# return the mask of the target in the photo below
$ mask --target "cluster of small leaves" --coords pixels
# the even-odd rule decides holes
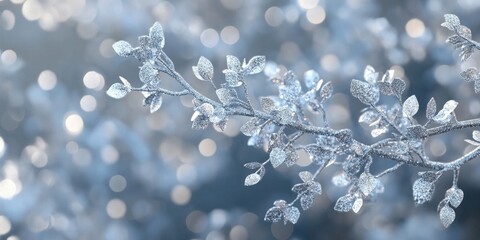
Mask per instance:
[[[389,133],[393,136],[371,145],[363,144],[353,139],[350,129],[334,130],[329,128],[324,105],[333,93],[333,83],[322,80],[315,70],[307,70],[303,76],[303,83],[291,70],[281,74],[279,69],[266,68],[265,56],[255,56],[242,62],[237,57],[230,55],[226,56],[227,69],[223,70],[224,80],[218,89],[214,82],[215,72],[212,62],[204,57],[200,57],[196,66],[191,67],[197,79],[210,83],[215,89],[217,100],[209,99],[192,88],[174,69],[173,63],[163,51],[165,42],[161,25],[156,22],[150,29],[149,35],[139,37],[139,47],[133,48],[128,42],[120,41],[113,45],[114,50],[121,56],[134,56],[143,64],[139,72],[139,79],[144,85],[136,89],[125,79],[120,77],[121,83],[115,83],[108,89],[107,94],[114,98],[122,98],[132,91],[139,91],[145,95],[144,105],[149,107],[152,114],[161,107],[163,95],[181,96],[189,94],[194,97],[193,102],[192,129],[205,129],[211,124],[222,130],[226,127],[229,117],[235,115],[241,115],[249,117],[239,130],[249,138],[248,145],[264,149],[270,157],[262,163],[253,161],[243,166],[252,171],[244,180],[244,186],[252,186],[258,184],[265,175],[268,162],[275,169],[283,166],[290,167],[295,165],[299,158],[299,151],[304,151],[317,169],[313,174],[309,171],[302,171],[298,174],[302,182],[295,184],[291,190],[297,195],[293,201],[277,200],[265,215],[265,221],[297,223],[301,212],[295,205],[298,200],[302,209],[307,210],[312,206],[316,197],[322,194],[322,185],[315,180],[322,170],[333,165],[341,165],[341,171],[332,178],[332,183],[339,187],[348,187],[347,193],[336,201],[334,209],[341,212],[359,212],[365,202],[373,199],[384,190],[380,177],[395,170],[405,163],[416,167],[429,161],[423,149],[425,139],[429,136],[427,127],[432,123],[445,127],[450,127],[457,123],[454,111],[459,103],[453,100],[447,101],[438,112],[436,100],[431,98],[426,107],[426,123],[422,126],[415,118],[421,105],[414,94],[403,101],[402,98],[407,86],[404,80],[394,77],[394,71],[390,70],[381,76],[372,66],[366,66],[363,80],[352,79],[349,92],[366,106],[358,121],[372,127],[371,136],[376,139]],[[413,184],[413,198],[416,204],[422,204],[431,200],[435,189],[435,183],[445,170],[455,171],[453,187],[446,192],[445,197],[439,204],[439,212],[441,221],[445,227],[449,226],[455,218],[454,208],[459,206],[463,198],[463,191],[456,186],[459,166],[453,168],[419,173],[419,178]],[[469,57],[477,45],[471,38],[470,30],[461,24],[456,15],[446,14],[444,26],[456,33],[447,40],[462,50],[461,56],[463,61]],[[248,95],[246,79],[249,75],[257,74],[264,71],[277,88],[278,94],[274,96],[264,96],[259,98],[260,110],[254,109]],[[377,175],[373,175],[370,171],[374,152],[401,162]],[[178,92],[167,90],[161,87],[160,73],[165,73],[178,81],[185,90]],[[469,69],[461,74],[467,81],[475,81],[476,91],[480,91],[480,73],[475,69]],[[314,126],[306,116],[306,111],[322,115],[323,127]],[[466,141],[480,148],[480,131],[473,131],[473,140]],[[314,141],[309,144],[297,144],[297,140],[304,135],[309,135]],[[395,101],[390,105],[381,105],[382,97],[393,97]],[[238,87],[243,87],[243,94],[238,92]],[[316,131],[305,130],[313,127]]]

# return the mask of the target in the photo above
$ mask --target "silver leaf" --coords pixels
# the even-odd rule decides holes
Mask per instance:
[[[132,46],[127,42],[125,41],[117,41],[119,42],[115,42],[112,46],[114,50],[119,56],[126,57],[130,56],[133,50]]]
[[[106,94],[111,97],[113,98],[120,99],[127,95],[130,91],[131,89],[120,83],[115,83],[110,86],[111,87],[107,90]]]
[[[440,215],[440,219],[444,227],[447,228],[455,219],[456,215],[454,210],[448,206],[445,206],[441,208],[439,215]]]

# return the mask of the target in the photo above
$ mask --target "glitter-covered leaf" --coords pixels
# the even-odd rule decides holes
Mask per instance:
[[[391,83],[392,93],[399,98],[401,97],[406,88],[406,84],[405,81],[399,78],[394,78]]]
[[[273,167],[276,168],[282,164],[285,161],[286,157],[286,153],[281,148],[275,147],[277,148],[273,148],[270,153],[270,157],[269,159]]]
[[[354,202],[352,206],[352,210],[354,213],[358,213],[363,205],[363,199],[361,198],[357,198]]]
[[[235,91],[236,90],[225,88],[220,88],[216,90],[216,94],[220,101],[221,102],[224,104],[228,104],[232,102],[236,99],[237,99],[237,95]]]
[[[354,195],[348,194],[347,195],[340,197],[337,201],[334,207],[335,212],[336,211],[343,212],[348,212],[351,210],[356,199]]]
[[[213,66],[211,62],[206,58],[202,56],[199,60],[197,66],[193,66],[192,69],[194,73],[195,76],[199,79],[205,81],[212,81],[214,72]]]
[[[460,74],[464,81],[469,82],[477,80],[480,78],[480,74],[477,69],[478,68],[472,67],[461,72]]]
[[[431,119],[435,116],[436,110],[436,102],[434,98],[432,97],[429,101],[427,105],[426,114],[426,118],[430,120]]]
[[[320,94],[320,98],[321,96],[322,101],[329,99],[332,95],[333,91],[333,86],[331,81],[325,83],[321,89]]]
[[[126,96],[126,95],[132,90],[123,84],[119,83],[113,83],[107,91],[107,95],[113,98],[120,99]]]
[[[294,224],[297,223],[298,220],[300,216],[300,212],[298,208],[293,206],[289,206],[291,207],[287,207],[284,212],[284,219],[285,217],[284,223],[286,224],[287,221],[289,221]]]
[[[453,188],[448,189],[445,194],[445,199],[447,199],[451,206],[455,207],[456,209],[462,203],[464,196],[464,194],[462,190],[456,187],[451,187]]]
[[[150,62],[147,62],[140,68],[139,75],[140,80],[144,83],[148,83],[155,79],[158,72]]]
[[[278,207],[272,207],[267,211],[265,216],[264,219],[265,221],[274,222],[278,222],[282,220],[284,216],[284,212]]]
[[[159,22],[155,22],[153,26],[150,28],[149,32],[149,36],[151,40],[153,47],[162,49],[163,48],[165,44],[165,40],[162,26],[161,25]]]
[[[255,173],[253,173],[249,175],[245,178],[244,185],[247,186],[251,186],[257,184],[262,178],[259,174]]]
[[[355,97],[360,100],[363,104],[368,105],[374,105],[378,102],[379,98],[379,93],[374,90],[372,86],[371,86],[367,83],[357,80],[353,79],[351,83],[351,86],[350,91],[354,97]]]
[[[256,74],[262,72],[265,67],[266,61],[266,60],[265,56],[253,56],[255,57],[251,58],[245,67],[244,70],[246,74]]]
[[[252,118],[245,123],[244,124],[240,129],[241,132],[246,136],[252,136],[256,133],[257,133],[259,129],[258,129],[257,125],[258,119],[256,118]]]
[[[367,196],[374,190],[376,185],[377,185],[377,181],[375,177],[369,173],[365,173],[365,172],[361,174],[358,181],[358,185],[363,194]]]
[[[272,98],[268,97],[261,97],[260,99],[261,109],[267,113],[269,113],[275,109],[275,102]]]
[[[455,216],[455,212],[451,207],[447,206],[445,206],[441,208],[439,215],[440,215],[440,219],[444,227],[446,228],[452,224],[455,219],[456,215]]]
[[[162,94],[160,93],[152,93],[154,94],[150,94],[144,101],[144,106],[149,106],[150,110],[150,113],[153,113],[160,109],[161,106],[163,101],[162,100]]]
[[[446,102],[443,107],[437,114],[437,115],[432,118],[435,122],[442,124],[444,124],[448,123],[451,119],[452,115],[450,114],[454,111],[458,104],[459,103],[453,100],[450,100]]]
[[[127,57],[131,55],[133,50],[132,46],[127,42],[125,41],[117,41],[119,42],[115,42],[112,46],[114,50],[118,55],[123,57]]]
[[[414,182],[413,187],[413,193],[414,201],[418,204],[422,204],[426,202],[426,201],[430,201],[433,195],[435,187],[434,183],[428,181],[423,178],[419,178]]]
[[[419,108],[419,104],[417,99],[415,95],[413,95],[408,98],[407,98],[403,104],[403,106],[402,111],[404,116],[408,117],[412,117],[417,113]]]
[[[455,31],[456,28],[460,26],[460,21],[458,17],[456,15],[452,14],[444,14],[445,22],[440,25],[444,27],[445,27],[452,31]]]

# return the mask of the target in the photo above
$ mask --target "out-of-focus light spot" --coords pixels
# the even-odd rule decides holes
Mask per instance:
[[[203,31],[200,36],[201,43],[205,46],[209,48],[213,48],[214,47],[218,44],[219,38],[217,31],[211,28],[210,28]]]
[[[337,56],[332,54],[330,54],[323,56],[321,59],[321,67],[327,71],[331,72],[335,71],[339,68],[340,64],[339,60]]]
[[[226,43],[227,44],[232,45],[236,43],[239,39],[239,33],[238,29],[232,26],[228,26],[224,28],[223,28],[220,34],[222,41]]]
[[[116,175],[112,177],[111,177],[109,182],[109,186],[112,191],[115,192],[121,192],[125,190],[127,185],[127,182],[125,178],[121,175]]]
[[[211,140],[213,139],[206,138],[199,143],[199,150],[202,155],[206,157],[210,157],[214,155],[216,152],[217,147],[215,141]]]
[[[79,36],[84,39],[90,39],[95,38],[99,30],[97,25],[94,23],[81,23],[77,25],[76,31]]]
[[[0,216],[0,235],[4,235],[11,231],[11,224],[9,220],[9,219],[4,216]]]
[[[471,100],[469,103],[469,110],[472,115],[476,115],[480,114],[480,101],[476,100]],[[1,155],[1,150],[0,152],[0,157]]]
[[[200,233],[204,231],[207,227],[208,221],[204,213],[199,211],[193,211],[187,216],[186,221],[186,225],[188,229],[192,232],[196,233]]]
[[[78,152],[79,148],[78,144],[74,141],[69,141],[66,145],[66,151],[71,154],[76,154]]]
[[[112,47],[112,46],[115,42],[114,40],[109,38],[102,41],[99,47],[99,51],[102,56],[106,58],[110,58],[116,55],[115,54],[115,53]]]
[[[248,231],[244,226],[240,225],[235,225],[230,231],[229,236],[231,240],[247,240],[248,238]]]
[[[210,222],[212,226],[212,228],[216,229],[220,229],[221,228],[226,224],[228,219],[227,214],[224,210],[220,209],[214,209],[210,214]]]
[[[99,73],[94,71],[90,71],[86,73],[83,78],[83,82],[84,84],[87,88],[97,90],[97,91],[102,90],[105,84],[104,76]]]
[[[3,156],[6,150],[6,145],[4,140],[0,135],[0,158]]]
[[[83,129],[84,125],[83,120],[80,115],[74,113],[69,115],[65,118],[65,122],[64,124],[65,128],[68,132],[69,133],[73,135],[77,135],[81,133]]]
[[[287,22],[292,23],[293,23],[297,22],[300,14],[298,9],[294,6],[289,6],[284,10],[285,14],[285,18]]]
[[[320,6],[318,6],[311,9],[307,10],[306,16],[308,21],[313,24],[319,24],[323,22],[325,20],[326,16],[325,10]]]
[[[15,17],[14,13],[8,10],[4,10],[0,15],[0,26],[4,29],[8,31],[13,29],[15,25]]]
[[[111,199],[107,204],[106,209],[108,216],[114,219],[118,219],[124,217],[126,213],[127,209],[127,207],[123,200],[117,199]]]
[[[267,9],[265,13],[265,20],[267,23],[269,25],[273,27],[277,27],[281,25],[285,18],[283,10],[280,8],[275,6]]]
[[[40,168],[41,168],[46,166],[48,162],[48,158],[47,154],[43,151],[34,146],[27,146],[25,149],[25,151],[29,157],[31,162],[35,167]]]
[[[21,240],[16,236],[10,236],[5,240]]]
[[[433,139],[430,144],[430,150],[433,156],[438,157],[439,157],[443,156],[446,152],[446,146],[444,142],[438,139]]]
[[[183,205],[187,204],[190,200],[191,196],[191,190],[187,187],[182,185],[178,185],[174,187],[171,192],[171,199],[175,204],[179,205]]]
[[[235,10],[240,8],[244,1],[245,0],[221,0],[221,2],[225,8],[232,10]]]
[[[295,61],[301,55],[301,51],[297,43],[288,41],[290,42],[286,42],[281,45],[279,57],[285,61]]]
[[[240,132],[239,127],[240,129],[240,123],[236,120],[232,119],[231,121],[230,119],[227,125],[227,126],[223,132],[223,134],[224,134],[229,137],[233,137],[237,136]]]
[[[52,31],[56,29],[58,25],[58,22],[52,14],[48,13],[44,13],[38,22],[40,27],[44,30],[47,31]]]
[[[197,173],[196,169],[193,165],[189,164],[182,164],[181,166],[177,168],[176,173],[177,180],[182,183],[187,184],[191,184],[195,182],[197,177]]]
[[[15,183],[12,179],[11,179],[8,178],[1,181],[0,182],[0,198],[7,199],[12,199],[17,193],[17,187]]]
[[[10,0],[12,3],[17,4],[21,4],[25,2],[25,0]]]
[[[215,230],[211,231],[207,234],[207,235],[205,239],[206,240],[225,240],[225,237],[222,232]]]
[[[118,151],[115,147],[110,145],[107,145],[103,147],[101,151],[101,155],[104,162],[108,164],[112,164],[118,161],[119,156],[119,152]]]
[[[454,68],[447,65],[438,65],[434,70],[434,72],[435,80],[442,85],[446,86],[452,84],[452,73],[456,72]]]
[[[299,159],[296,163],[296,165],[301,166],[299,167],[304,167],[309,166],[312,162],[312,160],[308,154],[304,151],[300,151],[298,155],[299,155]]]
[[[0,56],[0,59],[3,63],[5,65],[13,65],[17,60],[17,55],[15,51],[11,50],[4,50]]]
[[[286,225],[282,223],[278,223],[278,222],[276,223],[272,223],[271,227],[271,231],[273,235],[276,239],[289,239],[293,231],[293,224],[288,224]]]
[[[424,33],[425,31],[425,27],[424,23],[420,19],[414,18],[410,20],[409,20],[405,26],[405,29],[407,33],[410,37],[415,38],[421,37]]]
[[[304,9],[311,9],[317,6],[319,2],[319,0],[299,0],[297,1],[299,6]]]
[[[57,77],[55,73],[53,71],[49,70],[45,70],[41,72],[38,77],[38,83],[41,89],[45,90],[46,91],[52,90],[56,86],[57,82]]]
[[[91,95],[86,95],[82,97],[80,101],[80,107],[86,112],[91,112],[95,110],[97,106],[97,102],[95,98]]]
[[[26,0],[24,4],[22,6],[22,13],[26,19],[30,21],[34,21],[40,19],[44,11],[40,3],[36,0]]]

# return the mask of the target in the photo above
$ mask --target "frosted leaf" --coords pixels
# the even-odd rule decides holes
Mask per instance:
[[[196,111],[198,111],[203,115],[208,116],[206,117],[210,117],[212,116],[214,111],[214,107],[211,104],[207,103],[202,103],[198,108],[197,106]]]
[[[401,97],[406,88],[406,82],[405,84],[404,80],[398,78],[394,78],[391,83],[392,93],[394,94],[399,98]]]
[[[426,114],[426,118],[430,120],[431,119],[435,116],[436,110],[436,102],[434,98],[432,97],[429,101],[427,105]]]
[[[311,172],[307,171],[303,171],[299,173],[299,176],[303,182],[309,182],[313,180],[313,174],[312,176]]]
[[[363,205],[363,199],[361,198],[357,198],[353,204],[352,206],[352,210],[354,213],[358,213]]]
[[[140,68],[139,75],[140,80],[144,83],[148,83],[155,79],[158,72],[150,62],[147,62]]]
[[[112,47],[114,50],[119,56],[126,57],[130,56],[133,50],[132,46],[127,42],[125,41],[118,41],[113,44]]]
[[[349,185],[350,183],[350,178],[343,172],[340,173],[335,175],[331,180],[334,185],[338,187],[344,187]]]
[[[454,111],[458,104],[459,103],[453,100],[450,100],[446,102],[443,107],[437,114],[437,115],[432,118],[435,122],[442,124],[448,123],[450,121],[451,117],[451,113]]]
[[[463,42],[463,39],[459,36],[455,35],[451,35],[453,36],[448,37],[446,41],[448,43],[455,44],[453,45],[458,44]]]
[[[245,166],[243,167],[254,170],[255,169],[259,168],[264,165],[260,164],[262,163],[256,162],[250,162],[243,165]]]
[[[217,124],[222,122],[226,120],[227,118],[227,114],[226,110],[222,107],[219,107],[215,108],[210,119],[212,123],[216,123]]]
[[[364,71],[364,79],[368,82],[372,84],[373,84],[377,81],[378,75],[378,74],[372,66],[368,65],[367,65]]]
[[[240,60],[236,57],[232,55],[228,55],[226,56],[227,64],[227,68],[230,70],[236,71],[237,72],[241,70],[241,65]]]
[[[430,201],[433,195],[435,187],[434,183],[428,181],[422,178],[418,178],[414,183],[413,186],[413,193],[414,201],[418,204],[422,204],[426,202],[426,201]]]
[[[343,162],[342,167],[346,174],[351,176],[356,174],[359,172],[362,165],[362,163],[361,159],[357,157],[353,157],[352,155],[349,155],[346,160],[346,161]]]
[[[390,70],[389,70],[384,74],[382,78],[382,82],[388,82],[390,83],[393,79],[394,74],[394,70],[392,69]]]
[[[310,89],[316,86],[320,79],[319,75],[316,71],[312,70],[309,70],[304,73],[304,81],[307,88]]]
[[[353,195],[349,194],[346,195],[341,197],[337,200],[337,201],[334,207],[335,212],[336,211],[343,212],[347,212],[351,210],[356,199]]]
[[[277,121],[282,124],[288,124],[294,121],[295,112],[290,108],[285,106],[277,110],[276,110],[272,113],[276,118]]]
[[[332,96],[333,90],[333,86],[331,82],[332,81],[329,81],[322,87],[320,92],[320,96],[322,100],[323,101],[328,99]]]
[[[440,219],[444,227],[447,228],[455,219],[456,215],[454,210],[448,206],[445,206],[441,208],[439,215],[440,215]]]
[[[241,132],[246,136],[252,136],[258,132],[259,130],[257,127],[257,123],[258,119],[256,118],[252,118],[244,124],[240,129]]]
[[[247,186],[251,186],[257,184],[262,178],[259,174],[255,173],[253,173],[249,175],[245,178],[244,185]]]
[[[363,104],[368,105],[374,105],[378,102],[379,98],[379,94],[368,83],[362,82],[358,80],[353,79],[351,83],[350,91],[354,97],[355,97],[360,100]]]
[[[363,194],[367,196],[375,189],[377,179],[372,175],[364,172],[364,173],[361,174],[358,181],[358,185]]]
[[[149,106],[150,110],[150,113],[153,113],[160,109],[161,106],[163,101],[162,102],[162,98],[161,93],[152,93],[154,94],[150,94],[144,101],[144,106]]]
[[[228,104],[234,101],[237,97],[235,90],[231,89],[224,88],[220,88],[216,90],[216,92],[217,96],[221,103],[222,102],[224,104]]]
[[[474,130],[472,134],[474,140],[479,141],[480,141],[480,131],[476,130]]]
[[[285,160],[286,158],[286,154],[281,148],[275,147],[277,148],[273,148],[270,153],[270,157],[269,159],[273,167],[276,168],[282,164]]]
[[[106,94],[111,97],[113,98],[120,99],[127,95],[131,90],[131,89],[120,83],[115,83],[110,86],[111,87],[107,90]]]
[[[309,191],[309,187],[308,184],[304,183],[298,183],[293,186],[291,190],[296,193],[299,194],[303,194],[308,192]]]
[[[367,111],[360,115],[358,122],[361,123],[371,124],[372,123],[379,119],[380,116],[376,112],[372,111]]]
[[[291,207],[287,207],[284,211],[284,219],[285,217],[284,223],[286,224],[287,221],[289,221],[294,224],[296,224],[300,216],[300,212],[298,208],[293,206],[289,206]]]
[[[297,81],[293,81],[292,83],[285,85],[283,85],[279,86],[279,97],[287,101],[293,101],[297,99],[300,95],[302,92],[301,86],[299,82]]]
[[[129,81],[121,76],[119,76],[119,77],[121,81],[127,89],[131,89],[132,87]]]
[[[301,196],[300,201],[301,206],[303,210],[307,210],[308,209],[313,205],[315,196],[311,194],[305,194]]]
[[[469,82],[477,80],[480,78],[480,75],[477,69],[478,68],[472,67],[461,72],[460,74],[464,81]]]
[[[214,72],[214,69],[212,63],[206,58],[202,56],[199,60],[197,66],[193,66],[192,69],[196,77],[201,80],[206,81],[212,81]]]
[[[426,129],[423,126],[419,125],[415,125],[413,126],[407,127],[407,131],[406,135],[410,138],[418,138],[416,139],[425,138],[427,135]]]
[[[451,205],[456,208],[462,203],[464,196],[464,192],[460,189],[456,187],[452,187],[446,191],[445,198],[446,199],[447,199],[450,204]]]
[[[305,147],[305,151],[309,154],[311,160],[318,165],[324,165],[336,160],[335,159],[336,157],[334,152],[330,150],[324,148],[315,144],[310,144]]]
[[[209,123],[209,119],[208,116],[202,115],[199,111],[195,111],[191,118],[192,124],[192,128],[195,129],[203,129],[207,128]]]
[[[261,97],[260,100],[260,102],[262,110],[266,112],[266,113],[270,113],[275,107],[275,102],[272,98],[268,97]]]
[[[286,166],[289,167],[290,167],[296,164],[296,163],[299,159],[299,157],[294,147],[290,145],[289,146],[284,149],[284,150],[286,153],[287,157],[285,161]]]
[[[149,32],[149,36],[154,47],[156,48],[160,48],[160,49],[164,47],[165,43],[164,35],[162,27],[160,23],[159,22],[155,22],[153,26],[150,28]]]
[[[408,98],[407,98],[403,104],[403,106],[402,111],[404,116],[408,117],[412,117],[417,113],[419,108],[419,104],[417,99],[415,95],[413,95]]]
[[[322,187],[320,183],[313,181],[309,181],[311,182],[308,182],[309,187],[309,191],[314,194],[321,195],[322,193]]]
[[[390,95],[394,92],[392,92],[391,84],[388,82],[378,82],[377,84],[381,93],[385,95]]]
[[[225,79],[229,87],[238,87],[242,85],[243,83],[243,75],[242,75],[236,71],[235,71],[227,69],[222,72],[225,74]]]
[[[460,21],[458,17],[456,15],[452,14],[444,14],[445,22],[440,25],[444,27],[445,27],[452,31],[454,31],[456,27],[460,26]]]
[[[261,72],[262,72],[265,67],[266,60],[265,56],[256,56],[252,57],[244,68],[246,74],[257,74]]]
[[[458,27],[458,31],[459,35],[465,38],[470,39],[472,38],[471,30],[468,27],[461,25]]]
[[[274,222],[278,222],[282,220],[284,216],[284,212],[278,207],[271,207],[266,213],[265,218],[264,216],[264,221]]]

